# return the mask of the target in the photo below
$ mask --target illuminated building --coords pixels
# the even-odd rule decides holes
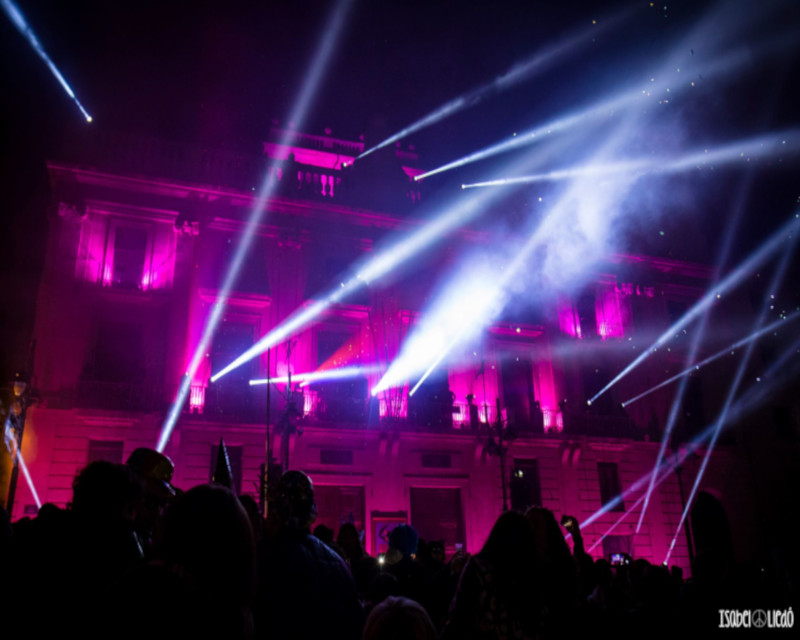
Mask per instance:
[[[48,164],[52,192],[48,252],[37,305],[35,372],[41,403],[30,410],[23,452],[43,501],[67,504],[75,472],[95,458],[122,461],[138,446],[155,446],[164,418],[206,320],[268,158],[283,160],[271,178],[279,182],[205,361],[192,381],[189,398],[166,450],[176,465],[175,484],[186,488],[210,480],[220,436],[226,441],[239,491],[257,495],[265,449],[266,390],[248,381],[266,377],[266,353],[211,384],[208,378],[280,322],[353,273],[347,270],[386,236],[416,228],[414,210],[424,198],[414,151],[398,147],[373,154],[374,163],[350,166],[365,144],[297,133],[290,148],[266,142],[263,158],[205,151],[142,138],[97,137]],[[653,358],[589,408],[585,401],[707,290],[712,269],[696,262],[643,254],[610,256],[587,285],[548,309],[501,316],[457,362],[442,365],[411,399],[407,387],[369,396],[423,309],[435,274],[445,270],[454,251],[490,240],[485,230],[460,229],[398,273],[329,308],[309,326],[270,351],[271,377],[361,366],[367,371],[360,377],[298,387],[303,401],[291,435],[280,433],[285,403],[279,392],[272,395],[272,449],[276,463],[284,451],[291,467],[306,470],[315,482],[320,521],[335,529],[348,519],[364,530],[367,550],[378,551],[380,528],[407,519],[426,537],[477,551],[504,504],[497,436],[485,424],[504,420],[506,491],[511,508],[537,504],[585,519],[653,468],[672,394],[662,389],[622,411],[620,403],[684,368],[686,341],[677,340],[663,357]],[[683,508],[676,474],[655,489],[641,532],[632,539],[636,510],[594,551],[597,556],[619,550],[660,563],[672,538]],[[735,524],[747,518],[755,491],[747,474],[735,472],[740,460],[724,438],[701,487],[721,499]],[[711,375],[691,380],[677,438],[685,442],[713,419],[713,407],[724,391]],[[643,495],[644,489],[633,492],[586,528],[584,536],[589,547]],[[687,494],[699,462],[692,456],[683,464],[682,483]],[[687,540],[681,535],[671,561],[688,568]],[[14,517],[23,516],[31,501],[20,486]]]

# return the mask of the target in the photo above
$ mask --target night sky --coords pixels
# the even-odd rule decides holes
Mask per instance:
[[[18,7],[95,121],[89,125],[5,14],[0,14],[1,157],[4,200],[1,230],[5,244],[0,261],[2,284],[12,302],[0,313],[6,345],[0,371],[5,377],[25,350],[35,288],[44,251],[43,236],[48,199],[45,158],[57,158],[65,133],[93,127],[152,136],[257,154],[270,126],[287,124],[290,110],[334,3],[329,1],[237,2],[162,1],[116,2],[46,0],[18,0]],[[709,2],[574,2],[459,0],[355,0],[332,58],[301,131],[321,135],[329,127],[334,137],[378,142],[458,96],[495,80],[518,64],[577,33],[597,27],[597,36],[544,72],[403,141],[414,145],[423,168],[432,168],[601,98],[623,85],[642,81],[678,47],[707,62],[720,54],[688,36],[693,25],[716,5]],[[761,2],[723,2],[718,28],[723,33],[744,7],[762,6],[765,19],[735,34],[723,51],[741,46],[754,53],[724,79],[706,78],[689,68],[681,71],[697,86],[663,106],[666,122],[681,121],[682,146],[717,145],[729,140],[797,127],[800,45],[799,3],[768,0]],[[788,215],[798,203],[798,148],[759,162],[748,202],[747,228],[736,245],[740,256]],[[741,167],[720,171],[714,179],[683,177],[699,195],[694,205],[705,215],[703,229],[712,236],[720,230],[743,172]],[[643,150],[675,147],[672,131],[655,126],[641,132]],[[440,180],[442,190],[481,177],[492,164],[479,163]],[[779,52],[759,58],[757,48],[782,36],[788,40]],[[602,29],[603,21],[625,8],[629,12],[616,28]],[[554,158],[554,167],[569,166],[570,157]],[[664,207],[681,207],[686,203],[664,202]]]

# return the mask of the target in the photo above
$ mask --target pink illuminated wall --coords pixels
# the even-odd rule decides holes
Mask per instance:
[[[545,432],[555,431],[559,432],[563,430],[563,416],[559,407],[559,395],[556,388],[554,377],[552,361],[548,348],[544,345],[537,350],[539,355],[534,370],[534,387],[535,395],[540,404]]]
[[[615,338],[620,338],[624,336],[624,332],[622,306],[620,302],[621,295],[615,285],[603,285],[599,289],[595,303],[596,325],[597,333],[602,339]]]
[[[578,315],[570,300],[564,299],[560,299],[558,309],[559,327],[561,332],[576,338],[582,338],[579,319]]]

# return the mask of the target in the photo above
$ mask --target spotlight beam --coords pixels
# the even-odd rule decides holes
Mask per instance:
[[[17,446],[17,442],[10,427],[9,419],[7,418],[4,428],[4,439],[5,445],[11,456],[13,465],[14,463],[18,464],[28,487],[31,493],[37,508],[41,508],[42,504],[22,454]]]
[[[693,501],[708,465],[710,458],[727,417],[728,412],[741,383],[755,343],[750,342],[736,372],[734,379],[731,385],[708,446],[695,479],[693,486],[665,558],[665,562],[668,562]],[[777,291],[781,285],[795,248],[797,236],[786,250],[772,281],[770,290]],[[768,302],[764,303],[756,323],[757,328],[762,325],[769,308]]]
[[[643,495],[603,533],[588,549],[589,554],[590,553],[627,518],[635,511],[637,507],[645,501],[646,494]],[[658,486],[669,477],[676,467],[674,466],[662,473],[654,485]]]
[[[600,33],[616,25],[633,13],[632,9],[626,9],[599,24],[595,24],[574,34],[562,42],[551,46],[543,51],[536,54],[522,63],[515,66],[504,75],[449,102],[359,155],[355,160],[359,160],[374,152],[441,121],[465,109],[473,107],[505,90],[510,88],[545,71],[570,55],[577,53],[586,46],[591,44]]]
[[[346,379],[356,377],[377,371],[380,367],[376,366],[358,366],[306,373],[292,374],[291,378],[293,382],[301,382],[303,387],[316,382]],[[254,386],[265,385],[269,383],[280,384],[288,383],[289,379],[287,376],[264,379],[253,379],[249,381],[249,386]]]
[[[776,151],[794,153],[800,150],[800,130],[792,129],[787,131],[729,143],[710,150],[694,151],[676,158],[662,158],[655,160],[651,158],[632,159],[618,162],[572,167],[533,175],[505,178],[462,185],[462,189],[537,183],[565,180],[580,177],[601,177],[622,173],[634,173],[637,177],[649,174],[669,174],[711,166],[723,165],[773,156]]]
[[[475,162],[531,144],[553,134],[564,134],[579,126],[592,125],[606,119],[614,118],[619,111],[625,111],[636,105],[651,94],[660,94],[669,89],[673,99],[692,89],[692,84],[688,82],[678,84],[673,78],[673,82],[662,80],[646,83],[647,89],[642,90],[642,83],[627,87],[603,101],[529,129],[509,139],[501,141],[414,177],[417,181]],[[707,78],[713,76],[723,77],[752,62],[754,56],[762,56],[773,55],[797,44],[797,29],[760,47],[754,52],[750,47],[742,47],[709,64],[698,68],[696,74]]]
[[[68,96],[75,104],[85,119],[87,123],[91,123],[93,119],[78,99],[73,90],[53,61],[45,51],[29,24],[16,4],[11,0],[0,0],[0,5],[16,28],[28,41],[38,56],[42,59]]]
[[[438,355],[431,364],[413,388],[409,392],[409,396],[413,396],[417,390],[425,380],[436,368],[447,354],[458,342],[462,337],[460,333],[456,338],[449,343]]]
[[[719,424],[724,428],[730,422],[744,417],[762,405],[770,395],[771,387],[759,385],[752,387],[738,400],[733,404],[722,422],[716,421],[712,423],[702,432],[688,443],[682,452],[678,454],[675,461],[662,462],[661,469],[669,468],[673,469],[682,463],[709,440]],[[650,478],[652,472],[647,472],[621,493],[592,514],[581,525],[586,527],[595,522],[601,517],[610,511],[631,494],[641,489]],[[790,358],[800,352],[800,339],[782,353],[780,358],[764,373],[763,380],[771,379],[781,369],[785,366]]]
[[[763,336],[780,328],[784,325],[800,317],[800,311],[796,311],[783,319],[776,321],[765,327],[738,341],[733,343],[699,362],[689,367],[649,389],[634,397],[622,403],[622,407],[626,407],[635,402],[670,384],[715,361],[752,342],[757,340]]]
[[[269,170],[265,176],[253,205],[242,236],[219,291],[217,301],[213,306],[199,343],[196,347],[186,372],[181,380],[176,397],[164,423],[156,448],[160,453],[164,450],[184,405],[194,377],[210,344],[217,326],[221,320],[227,304],[227,300],[237,279],[242,265],[251,245],[257,228],[274,190],[274,182],[269,179]],[[335,7],[322,39],[312,59],[308,75],[291,111],[291,121],[301,122],[305,119],[308,108],[330,59],[348,11],[353,4],[353,0],[340,0]],[[287,145],[291,134],[287,133],[282,143]]]
[[[674,335],[702,314],[706,312],[718,297],[726,293],[741,283],[748,274],[765,263],[782,244],[786,240],[787,234],[791,237],[791,232],[798,224],[798,219],[795,215],[786,223],[725,278],[709,291],[655,341],[590,399],[591,404],[630,373],[649,357],[655,349],[664,345]]]
[[[652,493],[655,487],[657,471],[666,453],[666,449],[671,437],[681,407],[688,382],[688,378],[684,378],[681,382],[672,403],[661,441],[657,457],[650,480],[648,488],[644,496],[644,504],[640,513],[632,540],[638,535],[644,520]],[[741,184],[735,206],[724,236],[722,250],[715,266],[712,282],[717,283],[721,277],[723,268],[727,263],[729,254],[744,211],[744,205],[746,197],[749,192],[752,176],[752,172],[748,172],[746,181]],[[685,361],[689,365],[695,362],[701,344],[704,338],[710,314],[702,314],[700,322],[692,337],[690,348]]]
[[[335,289],[326,297],[307,308],[294,313],[283,323],[264,336],[253,346],[211,377],[213,382],[259,355],[275,344],[294,334],[311,322],[331,306],[374,281],[379,279],[461,226],[483,214],[500,195],[489,191],[474,198],[459,202],[448,207],[441,213],[418,229],[368,260],[352,279]],[[512,163],[511,167],[523,170],[547,160],[549,156],[563,148],[563,141],[558,141],[543,150],[529,155]]]
[[[511,296],[510,287],[514,278],[525,265],[535,250],[548,242],[557,247],[565,242],[558,232],[557,223],[577,205],[582,204],[581,196],[586,187],[578,181],[574,183],[547,214],[500,277],[491,285],[492,297],[501,309]],[[453,319],[440,311],[444,305],[440,299],[434,308],[428,327],[421,327],[412,339],[415,348],[406,347],[378,385],[378,390],[397,384],[418,369],[428,368],[422,379],[431,372],[431,362],[440,362],[457,341],[438,347],[437,333],[452,333]],[[609,134],[599,150],[593,153],[595,163],[607,163],[615,154],[620,146],[634,135],[637,124],[644,116],[631,104],[626,106],[626,113],[617,121],[613,132]],[[626,178],[605,191],[600,199],[595,198],[592,207],[585,208],[577,221],[588,238],[601,236],[607,227],[597,225],[596,209],[600,200],[605,198],[605,204],[612,206],[632,185],[634,179]],[[714,25],[715,20],[707,19],[702,25],[694,30],[695,35],[713,36],[718,30]],[[665,72],[674,68],[685,55],[681,46],[662,68]],[[482,315],[471,309],[472,324],[486,323],[493,314],[487,313]],[[454,289],[465,286],[464,279],[459,277],[442,298],[452,297]],[[432,346],[438,350],[432,357],[430,349],[422,350],[419,345]],[[457,321],[459,326],[468,326],[469,322]],[[593,216],[596,221],[587,221],[586,216]]]

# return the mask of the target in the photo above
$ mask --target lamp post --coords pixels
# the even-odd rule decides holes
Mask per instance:
[[[496,398],[496,410],[497,414],[496,419],[495,430],[499,441],[495,442],[487,415],[487,425],[490,430],[486,446],[486,450],[489,455],[498,455],[500,466],[502,501],[503,512],[509,511],[507,486],[505,474],[505,458],[507,451],[504,440],[504,433],[505,429],[502,418],[501,411],[500,400]]]

